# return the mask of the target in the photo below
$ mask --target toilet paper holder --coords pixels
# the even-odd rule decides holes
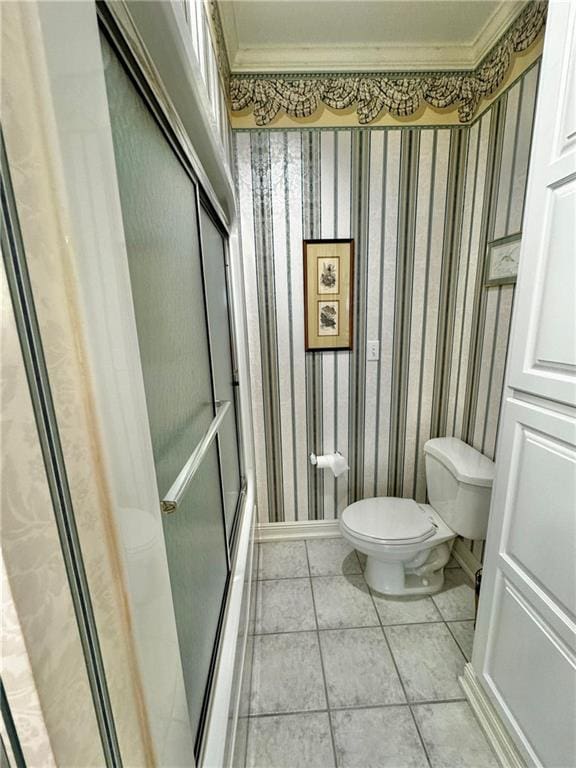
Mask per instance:
[[[348,463],[342,453],[338,451],[333,453],[324,455],[318,455],[311,453],[309,458],[312,465],[317,467],[317,469],[330,469],[336,477],[349,469]]]

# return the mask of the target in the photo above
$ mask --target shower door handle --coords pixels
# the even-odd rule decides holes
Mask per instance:
[[[160,502],[161,510],[165,515],[175,512],[189,485],[200,466],[224,419],[231,405],[230,401],[216,401],[217,413],[203,437],[180,472],[165,496]]]

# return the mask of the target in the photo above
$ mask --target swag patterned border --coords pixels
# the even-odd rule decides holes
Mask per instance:
[[[537,39],[545,24],[547,3],[538,1],[529,3],[476,69],[471,71],[418,73],[329,74],[319,75],[231,75],[229,81],[231,107],[233,111],[240,111],[251,106],[257,126],[266,126],[282,111],[292,117],[301,118],[313,115],[321,103],[333,109],[344,110],[355,104],[359,123],[363,125],[371,123],[385,110],[394,116],[405,117],[417,111],[423,102],[440,109],[457,105],[459,120],[463,124],[472,120],[482,99],[492,94],[502,83],[515,55],[525,50]]]

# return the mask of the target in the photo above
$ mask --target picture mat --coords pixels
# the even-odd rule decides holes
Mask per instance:
[[[347,349],[351,348],[350,297],[350,282],[351,274],[353,241],[347,241],[306,242],[305,252],[306,256],[306,276],[307,294],[306,299],[307,349]],[[335,259],[339,259],[339,294],[330,294],[330,301],[339,300],[339,335],[319,335],[319,315],[316,302],[326,300],[328,295],[317,293],[318,259]]]

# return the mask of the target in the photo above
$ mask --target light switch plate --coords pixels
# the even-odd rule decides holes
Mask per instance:
[[[380,344],[379,340],[373,340],[367,342],[367,361],[378,361],[379,359]]]

